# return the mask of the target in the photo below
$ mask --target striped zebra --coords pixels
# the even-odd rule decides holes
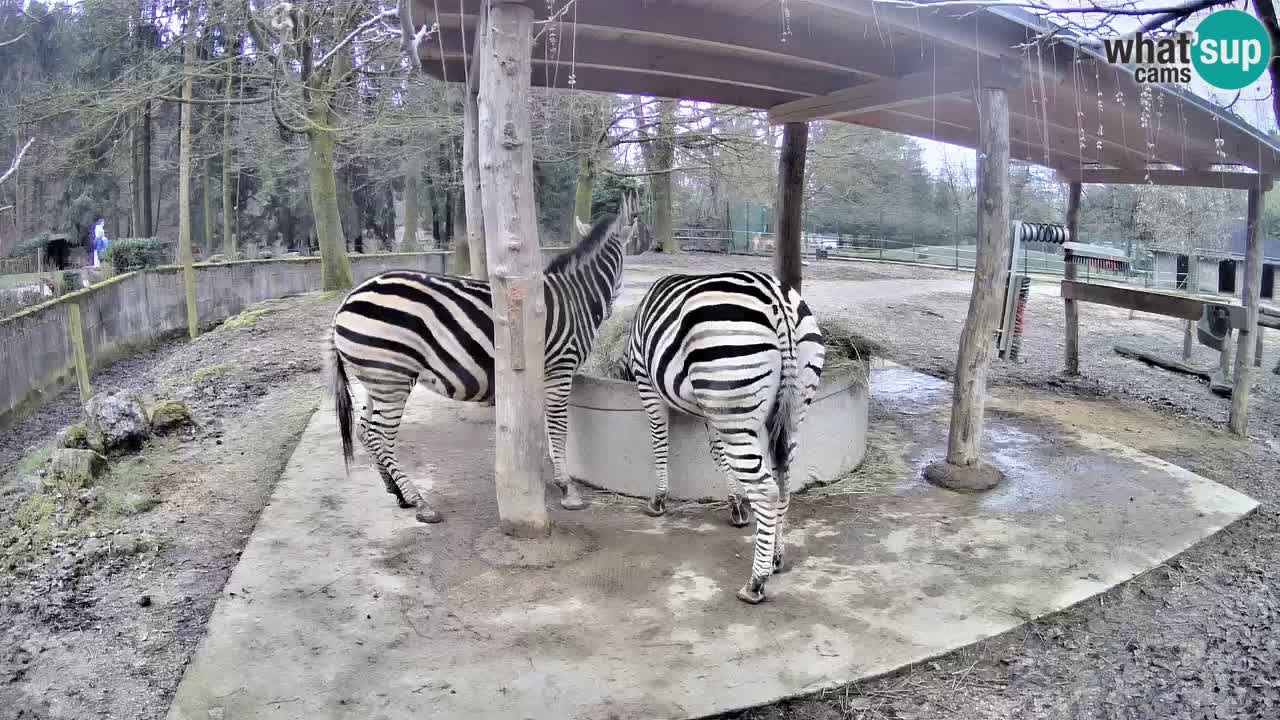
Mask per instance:
[[[344,455],[348,465],[352,456],[352,402],[347,373],[349,368],[368,396],[358,427],[359,438],[375,461],[388,493],[394,494],[401,508],[417,506],[416,519],[432,524],[442,519],[404,473],[395,458],[395,440],[407,400],[415,384],[454,400],[493,403],[495,378],[493,312],[490,286],[486,281],[414,271],[387,271],[357,285],[334,314],[329,353],[331,378]],[[590,351],[599,326],[610,314],[621,287],[624,255],[644,252],[632,239],[637,232],[626,200],[620,215],[597,221],[576,248],[553,259],[544,269],[545,323],[545,425],[562,506],[573,510],[586,506],[567,473],[564,456],[567,427],[567,401],[574,374]]]
[[[657,488],[645,512],[652,516],[664,515],[668,484],[668,427],[671,408],[705,420],[712,457],[729,481],[730,523],[739,527],[748,524],[747,506],[756,517],[755,550],[750,579],[736,594],[751,605],[764,600],[764,583],[783,566],[782,526],[789,503],[788,475],[794,459],[799,428],[821,377],[825,348],[818,324],[798,292],[785,288],[769,274],[749,270],[702,275],[672,274],[655,281],[639,303],[619,374],[634,381],[650,422]]]

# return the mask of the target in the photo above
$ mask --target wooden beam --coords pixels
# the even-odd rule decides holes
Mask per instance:
[[[661,76],[740,86],[796,96],[818,95],[864,80],[864,76],[844,68],[833,69],[823,65],[801,69],[793,66],[745,61],[741,54],[730,54],[717,47],[707,48],[678,45],[672,40],[648,43],[627,34],[615,32],[612,38],[579,33],[563,38],[561,47],[554,53],[534,49],[532,83],[541,86],[566,87],[569,74],[589,67],[599,72],[611,72],[625,83],[637,74],[650,73]],[[464,55],[463,33],[446,33],[423,52],[427,65],[438,65],[442,45],[445,57],[461,59]],[[469,41],[465,50],[475,50]]]
[[[962,481],[959,486],[974,489],[990,488],[1000,479],[999,471],[981,463],[981,455],[986,377],[994,331],[1000,317],[1002,292],[1008,271],[1010,244],[1008,177],[1009,149],[1009,120],[1007,91],[1002,88],[983,88],[978,92],[981,122],[977,160],[977,243],[973,287],[968,312],[960,340],[955,372],[953,404],[945,465],[961,469],[964,478],[974,481],[971,487]]]
[[[1070,376],[1079,376],[1079,323],[1078,308],[1075,299],[1064,298],[1065,320],[1065,373]],[[1066,214],[1066,222],[1069,238],[1073,241],[1078,238],[1078,223],[1082,193],[1081,183],[1073,182],[1069,184],[1069,193]],[[1077,276],[1077,267],[1072,258],[1070,250],[1066,250],[1064,256],[1064,278],[1069,281],[1075,281]]]
[[[598,38],[606,41],[620,39],[643,43],[677,44],[688,49],[710,51],[731,56],[752,67],[782,65],[802,70],[820,70],[852,73],[871,79],[896,76],[924,68],[932,58],[932,50],[893,42],[877,33],[861,36],[857,44],[850,44],[848,28],[812,26],[806,29],[803,42],[783,40],[775,15],[757,13],[747,16],[726,15],[722,10],[685,5],[678,8],[654,8],[645,3],[621,2],[581,2],[563,24],[562,53],[570,51],[575,25],[578,36]],[[446,38],[458,28],[459,5],[470,23],[486,0],[450,0],[439,3],[440,19]],[[436,9],[429,0],[416,0],[414,17],[434,19]],[[547,16],[545,3],[533,3],[539,20]],[[536,45],[540,48],[547,46],[545,33]],[[592,61],[580,53],[578,61]]]
[[[478,95],[481,71],[480,55],[476,50],[483,41],[482,31],[486,23],[482,10],[481,20],[477,24],[469,49],[473,55],[465,75],[464,102],[463,169],[465,217],[471,278],[488,280],[487,248],[485,238],[483,205],[479,153]]]
[[[819,6],[842,14],[859,16],[866,20],[870,28],[892,28],[921,37],[922,42],[941,42],[959,50],[991,57],[1013,56],[1021,52],[1015,47],[1028,39],[1026,31],[1015,30],[1016,38],[1012,35],[1004,39],[985,31],[1007,21],[973,12],[971,8],[960,8],[950,12],[944,8],[917,8],[899,7],[877,0],[800,0],[804,4]],[[793,23],[798,21],[793,10]],[[989,24],[987,28],[982,27],[984,21]]]
[[[1020,77],[1010,63],[993,65],[953,65],[935,72],[933,69],[896,78],[875,81],[810,98],[790,102],[770,108],[769,119],[773,124],[828,119],[840,116],[851,117],[860,114],[910,105],[926,99],[962,92],[972,93],[979,80],[986,86],[1002,85],[1011,86],[1019,83]]]
[[[528,104],[532,11],[527,5],[495,1],[479,51],[482,58],[478,101],[479,157],[483,211],[494,316],[494,338],[496,391],[495,476],[501,531],[520,537],[544,536],[549,532],[542,469],[547,452],[544,425],[544,327],[546,314],[533,189],[532,143]]]
[[[1077,182],[1087,184],[1148,184],[1163,186],[1180,186],[1246,190],[1260,187],[1267,191],[1271,188],[1273,180],[1270,175],[1239,172],[1200,170],[1084,168],[1079,170],[1059,173],[1059,180],[1066,182]]]
[[[775,243],[775,274],[782,284],[800,291],[802,278],[801,261],[802,217],[804,190],[805,165],[808,139],[808,124],[803,122],[791,122],[784,126],[782,144],[779,160],[777,198],[775,209],[776,224]]]
[[[1208,371],[1191,366],[1186,363],[1171,359],[1152,353],[1121,345],[1116,345],[1113,350],[1118,355],[1138,360],[1146,364],[1174,372],[1189,375],[1208,381],[1212,378]]]
[[[1064,280],[1061,284],[1061,296],[1066,299],[1105,305],[1194,321],[1199,321],[1205,302],[1197,298],[1119,286]]]
[[[1247,246],[1242,293],[1242,301],[1246,316],[1245,325],[1238,330],[1238,341],[1234,372],[1234,381],[1228,427],[1232,433],[1241,437],[1246,437],[1248,428],[1248,404],[1254,372],[1253,356],[1258,323],[1263,256],[1263,239],[1262,220],[1265,192],[1260,188],[1253,188],[1248,191]]]

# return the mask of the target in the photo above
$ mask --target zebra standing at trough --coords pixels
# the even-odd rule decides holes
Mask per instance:
[[[406,403],[416,383],[455,401],[493,402],[495,387],[493,307],[489,282],[455,276],[413,271],[388,271],[355,286],[335,313],[330,345],[332,383],[345,460],[352,459],[352,407],[347,367],[368,393],[358,431],[362,442],[375,460],[387,491],[395,496],[401,507],[417,507],[416,518],[425,523],[439,522],[441,518],[401,469],[395,457],[395,439]],[[574,374],[590,351],[600,324],[609,316],[621,287],[624,255],[644,252],[630,241],[636,234],[629,201],[625,197],[618,217],[599,220],[576,247],[552,260],[544,269],[546,430],[563,508],[580,509],[585,505],[566,470],[564,455],[567,430],[567,401]]]
[[[708,427],[712,458],[729,479],[730,522],[738,527],[747,524],[746,504],[756,517],[755,549],[750,579],[736,594],[751,605],[763,601],[765,581],[783,566],[782,528],[789,502],[789,473],[794,460],[799,429],[820,380],[825,352],[820,327],[797,291],[783,286],[770,274],[750,270],[701,275],[671,274],[656,281],[639,302],[623,362],[622,374],[633,379],[650,422],[657,486],[646,512],[654,516],[663,515],[668,487],[668,433],[670,408],[703,419]]]

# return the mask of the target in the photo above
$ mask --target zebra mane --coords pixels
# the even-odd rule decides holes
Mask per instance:
[[[610,231],[618,216],[612,215],[606,215],[596,222],[590,229],[590,233],[581,240],[576,247],[555,257],[544,269],[544,274],[564,273],[580,266],[591,259],[606,242],[611,235]]]

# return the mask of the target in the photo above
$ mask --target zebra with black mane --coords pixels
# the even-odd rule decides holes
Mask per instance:
[[[354,287],[334,314],[329,351],[330,372],[344,455],[348,465],[352,456],[352,402],[347,369],[365,389],[367,397],[357,430],[363,444],[374,459],[388,493],[394,494],[401,508],[417,507],[416,519],[432,524],[442,519],[402,470],[395,457],[395,440],[407,400],[416,384],[454,400],[493,403],[495,388],[494,329],[492,297],[489,282],[457,276],[402,270],[381,273]],[[600,325],[610,314],[620,290],[625,255],[645,251],[631,240],[637,235],[629,198],[624,198],[620,214],[599,220],[575,248],[553,259],[544,269],[545,327],[545,426],[563,508],[578,509],[586,506],[566,470],[567,401],[574,374],[589,353]]]
[[[668,416],[672,409],[703,419],[707,426],[712,457],[729,481],[730,522],[739,528],[749,523],[748,506],[756,518],[755,547],[751,577],[737,593],[741,600],[754,604],[764,600],[764,582],[783,567],[783,544],[781,535],[790,497],[789,480],[799,429],[820,380],[825,355],[823,337],[815,319],[798,292],[783,285],[769,274],[749,270],[700,275],[676,274],[657,279],[639,302],[619,374],[634,381],[650,423],[657,487],[646,511],[653,516],[664,515],[668,484]]]

